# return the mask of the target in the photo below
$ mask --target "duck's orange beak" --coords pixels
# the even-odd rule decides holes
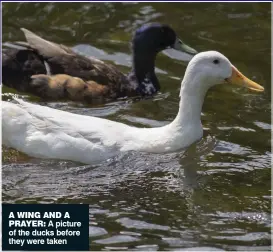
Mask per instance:
[[[263,87],[260,85],[249,79],[245,76],[237,69],[233,66],[232,67],[232,73],[231,77],[227,78],[226,81],[232,84],[235,84],[241,86],[246,87],[250,89],[255,91],[262,92],[264,91],[264,87]]]

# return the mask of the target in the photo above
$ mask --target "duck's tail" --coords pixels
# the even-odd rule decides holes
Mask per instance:
[[[16,142],[20,142],[20,138],[18,138],[18,137],[22,131],[26,130],[28,121],[30,121],[30,115],[25,110],[21,108],[19,104],[17,104],[10,102],[3,101],[1,102],[2,114],[2,144],[6,146],[7,147],[13,147],[13,143]]]
[[[5,44],[5,48],[3,48],[2,53],[2,83],[6,86],[10,87],[22,92],[28,92],[31,76],[37,74],[46,74],[47,72],[46,66],[42,57],[33,50],[30,47],[27,43],[23,42],[17,42],[13,43]]]

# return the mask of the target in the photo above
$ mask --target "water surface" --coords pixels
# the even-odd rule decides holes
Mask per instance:
[[[34,159],[12,150],[3,149],[2,186],[2,201],[8,203],[90,203],[90,250],[180,250],[184,249],[203,250],[270,250],[270,223],[271,168],[270,113],[271,75],[270,58],[271,7],[269,3],[96,3],[4,3],[2,7],[3,19],[3,42],[25,39],[19,28],[24,27],[50,40],[72,46],[75,50],[88,55],[93,55],[114,64],[124,72],[129,71],[131,54],[129,42],[133,31],[143,23],[156,21],[170,24],[184,41],[199,51],[208,50],[216,50],[225,54],[246,76],[265,86],[265,92],[261,94],[230,86],[219,86],[209,91],[203,107],[202,120],[205,131],[204,139],[186,152],[163,155],[142,154],[131,152],[96,165],[84,165],[71,162]],[[178,95],[181,81],[187,64],[187,56],[171,52],[164,52],[159,55],[156,63],[158,75],[162,88],[161,92],[152,99],[139,101],[122,100],[98,106],[89,106],[67,102],[54,102],[46,105],[71,112],[102,117],[142,127],[156,127],[170,122],[176,116],[179,100]],[[11,98],[14,90],[3,88],[3,99]],[[23,99],[45,104],[38,99],[21,93]]]

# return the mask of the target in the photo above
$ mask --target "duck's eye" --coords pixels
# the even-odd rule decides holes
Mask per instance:
[[[215,64],[219,64],[219,60],[217,59],[216,59],[212,62]]]

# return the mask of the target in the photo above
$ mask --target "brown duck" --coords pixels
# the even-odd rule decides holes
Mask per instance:
[[[115,99],[122,97],[139,95],[144,96],[152,95],[160,90],[160,85],[155,73],[155,61],[157,53],[168,48],[173,48],[193,55],[197,52],[185,44],[177,37],[173,29],[167,25],[154,23],[145,25],[136,30],[132,42],[132,57],[133,65],[131,71],[126,75],[119,71],[116,67],[101,61],[92,57],[86,57],[78,54],[68,47],[48,41],[23,28],[21,30],[24,32],[27,42],[14,42],[9,44],[2,52],[2,83],[6,86],[13,88],[19,91],[29,93],[40,97],[47,100],[61,100],[61,99],[78,101],[91,102],[98,100]]]

